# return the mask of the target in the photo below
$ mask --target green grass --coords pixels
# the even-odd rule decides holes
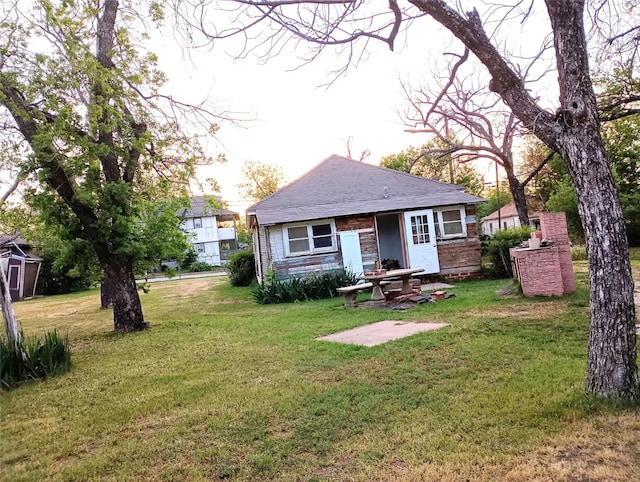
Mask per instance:
[[[574,464],[572,473],[596,480],[631,480],[638,477],[640,415],[637,407],[611,407],[583,397],[588,329],[586,274],[577,269],[578,293],[561,298],[499,298],[495,292],[509,283],[502,280],[459,283],[455,298],[402,311],[344,309],[341,299],[263,306],[251,302],[250,288],[232,288],[224,277],[156,283],[142,299],[151,330],[123,336],[112,334],[111,311],[99,310],[99,294],[95,291],[17,303],[16,310],[25,332],[35,334],[54,329],[68,333],[74,358],[71,373],[42,382],[29,383],[1,395],[0,463],[4,480],[412,480],[526,480],[541,472],[562,481],[562,464],[552,473],[555,460]],[[441,321],[451,326],[370,348],[316,341],[318,336],[385,319]],[[598,479],[598,470],[615,447],[622,447],[606,479]],[[590,458],[562,456],[574,449]]]

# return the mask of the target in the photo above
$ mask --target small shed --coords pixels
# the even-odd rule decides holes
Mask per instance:
[[[0,266],[4,271],[6,275],[12,301],[17,301],[33,297],[35,294],[42,258],[35,255],[30,252],[31,247],[30,243],[19,237],[8,236],[0,234]]]

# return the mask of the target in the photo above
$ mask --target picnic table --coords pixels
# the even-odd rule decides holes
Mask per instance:
[[[373,287],[372,288],[371,300],[377,301],[386,299],[381,287],[382,281],[400,278],[402,281],[402,294],[408,294],[412,293],[412,289],[410,279],[413,274],[419,273],[425,270],[422,268],[412,268],[408,269],[379,270],[361,275],[357,279],[372,283]]]

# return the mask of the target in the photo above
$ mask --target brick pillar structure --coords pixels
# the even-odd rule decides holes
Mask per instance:
[[[571,257],[570,246],[564,213],[541,213],[540,218],[542,239],[551,245],[537,248],[526,248],[522,249],[514,248],[510,250],[511,257],[514,268],[514,275],[520,280],[524,296],[558,296],[568,293],[574,292],[576,288]]]
[[[563,211],[558,213],[541,213],[540,219],[542,235],[543,239],[553,241],[554,245],[558,247],[558,251],[560,266],[564,288],[564,293],[570,293],[575,292],[576,287],[571,256],[570,243],[566,223],[566,217]]]
[[[521,284],[522,290],[524,296],[560,296],[564,294],[564,286],[559,259],[557,246],[550,246],[552,247],[516,249],[512,249],[511,254],[513,263],[517,277]]]

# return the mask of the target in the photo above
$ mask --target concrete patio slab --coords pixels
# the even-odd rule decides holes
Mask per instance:
[[[449,325],[445,323],[414,322],[387,320],[366,325],[345,331],[317,338],[317,340],[330,341],[341,343],[368,346],[370,347],[385,343],[389,341],[406,337],[420,332],[437,330]]]

